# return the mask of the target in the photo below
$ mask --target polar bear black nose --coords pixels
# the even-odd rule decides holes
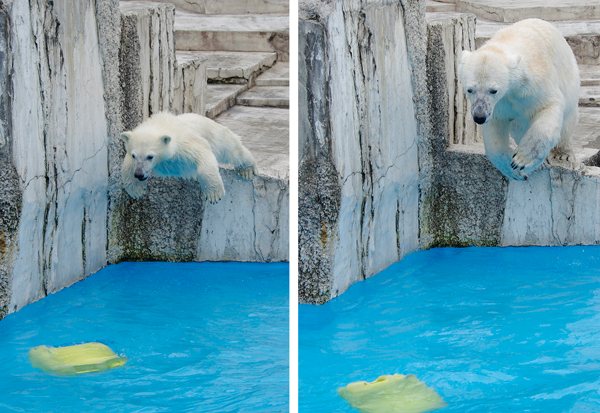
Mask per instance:
[[[134,175],[138,180],[143,181],[147,179],[147,177],[143,176],[145,175],[141,173],[137,173],[137,171]]]
[[[476,123],[482,125],[480,124],[484,124],[486,120],[486,117],[476,116],[473,117],[473,118]]]

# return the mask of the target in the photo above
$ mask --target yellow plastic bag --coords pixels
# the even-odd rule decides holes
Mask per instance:
[[[372,382],[358,381],[338,389],[338,394],[355,409],[362,413],[422,413],[446,407],[447,403],[433,390],[420,381],[413,374],[407,375],[395,374],[381,376],[376,380]]]
[[[106,345],[99,343],[87,343],[85,344],[56,348],[45,346],[40,346],[33,348],[29,351],[29,359],[33,368],[38,368],[48,373],[63,376],[70,376],[78,374],[94,372],[101,372],[106,370],[124,365],[127,361],[127,357],[119,357]]]

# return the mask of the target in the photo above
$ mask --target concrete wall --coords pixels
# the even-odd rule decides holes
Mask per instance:
[[[0,317],[44,296],[72,284],[106,265],[108,185],[108,149],[109,109],[103,76],[107,66],[115,66],[117,62],[104,55],[105,43],[118,25],[117,16],[106,11],[117,6],[117,2],[84,0],[77,2],[58,0],[53,2],[20,0],[2,3],[0,82],[3,88],[0,115],[2,121],[1,172],[4,178],[1,185],[2,201],[8,208],[2,208],[2,240],[0,274]]]
[[[151,114],[161,110],[204,112],[206,71],[203,61],[193,60],[178,66],[175,58],[172,4],[127,3],[122,18],[118,0],[86,0],[76,1],[14,0],[0,2],[0,205],[0,319],[28,304],[85,278],[108,264],[126,260],[205,260],[284,261],[288,259],[289,177],[260,176],[251,181],[242,181],[231,169],[221,171],[228,193],[219,204],[210,207],[203,203],[199,183],[172,179],[152,181],[147,195],[141,200],[133,200],[122,189],[120,168],[125,148],[119,137],[123,130],[131,129]]]
[[[300,110],[299,153],[299,216],[299,291],[302,302],[321,303],[344,292],[353,283],[375,274],[417,248],[419,244],[419,158],[418,154],[419,134],[423,133],[425,98],[412,91],[424,91],[425,55],[424,40],[424,4],[406,2],[356,1],[301,2],[299,32],[299,106]]]

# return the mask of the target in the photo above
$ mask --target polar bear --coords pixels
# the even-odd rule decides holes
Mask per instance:
[[[243,146],[239,137],[227,128],[208,118],[195,114],[184,114],[176,116],[168,112],[161,112],[152,116],[131,131],[123,132],[121,136],[127,151],[122,166],[122,178],[124,187],[131,197],[138,198],[144,194],[148,178],[154,170],[155,175],[162,177],[171,176],[198,180],[203,193],[212,204],[219,201],[225,192],[217,163],[232,164],[235,168],[236,172],[246,179],[250,179],[257,172],[256,163],[251,153]]]
[[[514,24],[497,32],[487,43],[475,52],[463,51],[458,69],[458,73],[471,104],[471,113],[475,122],[481,124],[486,154],[492,163],[508,178],[522,180],[547,158],[550,165],[561,165],[566,161],[571,168],[576,165],[571,136],[578,121],[578,107],[580,82],[578,66],[574,54],[560,32],[551,24],[539,19],[527,19]],[[516,152],[511,148],[509,136],[513,138],[517,145]]]

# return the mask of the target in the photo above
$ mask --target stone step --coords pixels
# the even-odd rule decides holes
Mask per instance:
[[[289,179],[289,109],[275,108],[236,106],[223,113],[215,119],[219,123],[225,125],[240,136],[244,144],[251,152],[257,161],[259,176],[273,177],[279,179]]]
[[[588,107],[600,107],[600,86],[582,86],[580,89],[580,93],[579,106]]]
[[[503,0],[499,2],[496,0],[456,0],[456,11],[463,12],[470,12],[476,14],[478,17],[499,22],[513,23],[528,18],[539,18],[548,21],[558,21],[587,20],[600,19],[600,2],[588,0],[532,0],[528,1],[518,0]]]
[[[275,64],[277,58],[277,54],[272,52],[235,52],[213,51],[177,51],[177,62],[185,62],[192,59],[202,58],[206,67],[207,72],[206,75],[209,83],[247,84],[252,82],[257,76]]]
[[[206,106],[206,116],[214,120],[219,115],[235,105],[237,96],[249,87],[246,85],[224,84],[208,84],[207,87],[205,108]]]
[[[600,65],[579,65],[580,74],[581,82],[581,86],[600,86]]]
[[[175,39],[178,51],[228,51],[251,52],[277,52],[279,60],[289,60],[289,17],[285,15],[205,15],[178,10],[175,19]]]
[[[275,86],[257,86],[238,95],[235,102],[239,105],[250,106],[264,106],[282,108],[289,108],[289,87]]]
[[[573,134],[573,142],[575,148],[595,149],[596,151],[600,150],[600,128],[597,126],[600,125],[600,107],[579,107],[579,122]]]
[[[600,65],[600,20],[590,20],[586,21],[564,21],[552,22],[565,37],[567,41],[573,50],[579,64],[592,65]],[[507,27],[511,23],[500,23],[478,17],[476,27],[476,47],[479,48],[497,31],[503,27]]]
[[[187,11],[204,14],[269,14],[273,13],[282,14],[289,14],[289,0],[168,0],[177,7]]]
[[[428,0],[426,2],[426,12],[455,12],[456,10],[456,6],[454,3],[450,3]]]
[[[266,71],[262,74],[257,77],[255,83],[256,86],[289,86],[289,62],[277,62],[274,66]]]

